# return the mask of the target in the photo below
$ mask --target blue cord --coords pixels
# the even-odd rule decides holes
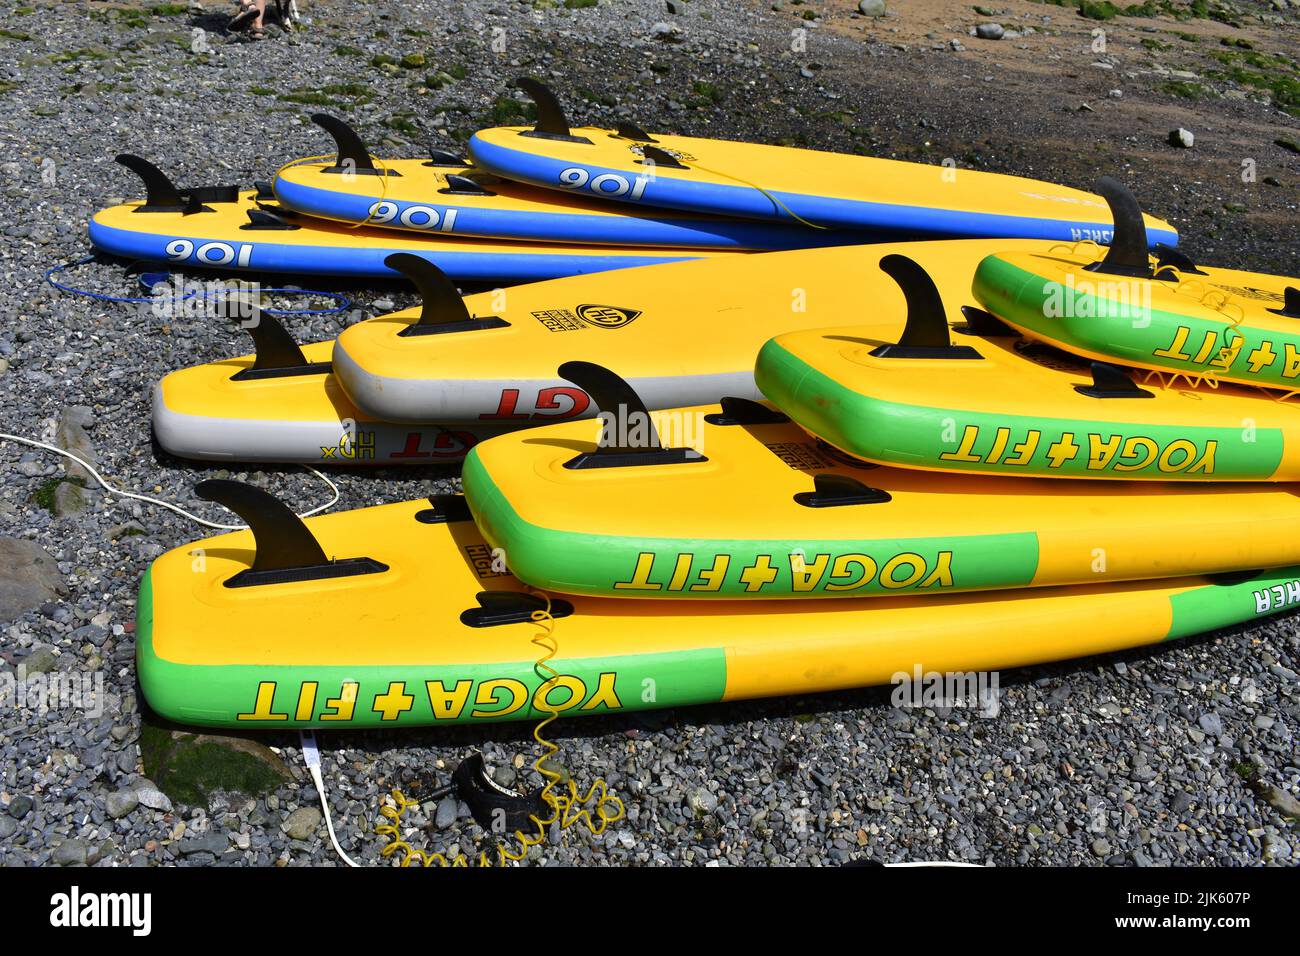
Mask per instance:
[[[111,303],[138,304],[160,301],[155,297],[136,297],[116,296],[80,289],[61,283],[53,278],[55,274],[67,269],[95,261],[96,257],[92,255],[81,259],[54,266],[44,273],[45,280],[53,287],[61,291]],[[326,297],[337,303],[336,307],[324,309],[296,309],[280,310],[267,308],[262,310],[269,314],[282,316],[297,315],[330,315],[345,312],[351,307],[352,301],[348,296],[335,292],[282,288],[259,289],[259,292],[271,294],[287,294]],[[227,294],[223,292],[200,292],[196,290],[183,296],[173,297],[174,302],[186,301],[197,296],[203,298]]]

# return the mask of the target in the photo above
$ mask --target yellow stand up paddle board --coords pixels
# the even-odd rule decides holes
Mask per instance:
[[[504,177],[589,198],[826,228],[883,231],[899,238],[1032,238],[1109,243],[1113,231],[1106,204],[1097,195],[1044,182],[1008,175],[809,150],[644,132],[633,124],[621,124],[613,130],[590,127],[571,128],[554,93],[533,79],[515,81],[537,103],[538,119],[534,128],[507,127],[481,130],[468,143],[475,166]],[[1153,241],[1176,244],[1178,234],[1165,222],[1150,218],[1147,225]]]
[[[178,190],[161,171],[141,158],[125,155],[116,158],[145,180],[148,198],[99,210],[89,222],[89,236],[94,248],[109,254],[144,261],[237,272],[261,272],[337,276],[394,278],[395,272],[383,264],[392,254],[405,253],[428,259],[454,279],[469,281],[533,281],[734,253],[711,250],[598,246],[466,238],[454,235],[432,235],[343,225],[294,213],[277,204],[269,186],[261,183],[255,191],[223,186]]]
[[[480,438],[501,433],[501,427],[458,424],[398,425],[377,420],[354,407],[331,372],[329,341],[299,347],[274,317],[253,307],[242,325],[253,338],[257,353],[180,370],[165,376],[153,389],[153,431],[162,449],[179,457],[205,460],[300,463],[345,466],[429,465],[458,462]]]
[[[374,159],[356,132],[340,119],[319,113],[310,118],[334,137],[338,155],[332,160],[302,159],[279,170],[273,185],[276,198],[289,210],[321,218],[443,237],[454,236],[556,243],[730,249],[783,249],[869,241],[863,234],[819,231],[800,224],[771,223],[618,205],[505,180],[474,167],[463,157],[435,148],[428,159]]]
[[[764,341],[784,331],[824,327],[876,316],[897,316],[900,332],[904,301],[896,283],[875,266],[884,253],[894,252],[916,258],[952,296],[967,299],[973,270],[986,255],[1006,250],[1046,251],[1052,244],[1040,241],[962,240],[843,247],[743,255],[522,286],[460,298],[453,286],[426,265],[406,269],[424,296],[423,307],[353,324],[338,336],[333,355],[335,373],[352,400],[372,417],[395,422],[454,421],[538,424],[596,414],[588,396],[555,372],[565,361],[589,361],[619,369],[651,408],[671,408],[717,401],[722,395],[758,399],[753,379],[754,359]]]
[[[890,254],[880,264],[906,289],[907,322],[901,338],[891,323],[788,332],[763,345],[754,372],[762,393],[802,427],[851,455],[878,463],[929,470],[1018,476],[1197,481],[1294,481],[1300,478],[1300,414],[1261,390],[1224,387],[1212,389],[1149,381],[1140,385],[1118,366],[1084,360],[1025,338],[984,311],[965,308],[966,324],[950,329],[946,315],[955,315],[965,296],[953,295],[945,281],[942,294],[916,261]]]
[[[769,602],[636,601],[538,595],[501,571],[461,500],[450,496],[301,519],[265,492],[229,481],[200,484],[200,494],[234,509],[251,528],[173,549],[154,561],[142,582],[138,603],[137,664],[143,695],[160,716],[186,724],[250,729],[391,727],[540,719],[548,709],[568,715],[590,715],[849,688],[888,682],[900,674],[1001,669],[1157,643],[1258,618],[1300,604],[1300,568],[1291,568],[1213,579],[1204,577],[964,595]],[[550,680],[536,665],[543,626],[556,648]]]
[[[1101,190],[1111,203],[1118,225],[1117,239],[1101,259],[1090,249],[1059,248],[1046,253],[1012,253],[992,255],[981,263],[974,277],[973,294],[986,309],[1027,336],[1092,360],[1110,361],[1214,384],[1227,382],[1300,392],[1300,279],[1209,267],[1199,267],[1177,251],[1160,248],[1150,257],[1138,203],[1129,192],[1113,180],[1102,179]]]
[[[1093,583],[1243,570],[1300,562],[1300,498],[1294,485],[1106,483],[969,477],[879,467],[851,458],[817,442],[770,407],[741,399],[651,414],[624,381],[602,367],[575,363],[560,368],[603,408],[600,422],[567,422],[494,438],[471,449],[462,473],[466,500],[485,539],[524,583],[550,591],[620,598],[745,598],[858,597]]]

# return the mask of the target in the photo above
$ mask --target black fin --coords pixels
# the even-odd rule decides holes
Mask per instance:
[[[884,503],[892,500],[892,496],[884,490],[871,487],[851,477],[832,473],[821,473],[814,476],[814,492],[801,492],[794,495],[794,500],[801,505],[814,508],[843,506],[847,505]]]
[[[1090,271],[1141,278],[1153,277],[1149,259],[1147,233],[1140,205],[1131,191],[1118,181],[1108,176],[1102,176],[1098,182],[1096,191],[1107,201],[1113,220],[1113,235],[1105,259],[1086,268]]]
[[[955,327],[956,331],[967,334],[983,337],[1019,337],[1020,333],[989,312],[972,306],[962,306],[961,311],[966,321],[966,325]]]
[[[615,130],[619,137],[626,138],[641,143],[655,143],[657,141],[637,125],[627,121],[621,121],[616,124]]]
[[[258,202],[272,202],[276,201],[273,185],[271,182],[260,180],[254,181],[255,196],[254,199]]]
[[[638,161],[644,164],[659,167],[679,169],[684,169],[688,168],[670,153],[658,147],[645,144],[642,148],[643,161]]]
[[[590,362],[574,361],[559,366],[558,375],[583,389],[602,413],[602,432],[595,451],[581,454],[565,463],[564,467],[575,469],[684,463],[707,460],[694,449],[663,447],[652,419],[643,401],[628,382],[607,368]],[[629,444],[623,441],[638,423],[644,425],[645,443]]]
[[[1300,318],[1300,288],[1289,286],[1284,289],[1284,303],[1282,309],[1272,309],[1266,310],[1271,313],[1290,318]]]
[[[433,147],[429,149],[430,160],[423,165],[435,167],[457,167],[464,168],[470,165],[469,160],[450,151]]]
[[[385,265],[400,273],[416,286],[422,301],[421,315],[418,320],[398,333],[403,336],[438,334],[504,327],[510,324],[499,317],[472,317],[454,284],[435,264],[419,256],[409,253],[394,253],[385,258]]]
[[[419,522],[427,524],[435,524],[459,522],[473,520],[464,495],[456,494],[437,494],[427,497],[431,507],[417,512],[414,518]]]
[[[240,230],[268,230],[289,231],[301,229],[300,225],[287,221],[281,214],[263,209],[250,209],[246,211],[250,223],[240,226]]]
[[[1074,390],[1091,397],[1104,399],[1113,398],[1154,398],[1153,393],[1138,386],[1124,369],[1107,363],[1093,361],[1090,366],[1093,379],[1092,385],[1076,385]]]
[[[1153,250],[1157,259],[1157,273],[1156,278],[1161,278],[1158,271],[1166,267],[1172,267],[1183,274],[1207,275],[1204,271],[1199,269],[1189,257],[1179,250],[1164,243],[1157,243]]]
[[[147,213],[162,212],[184,212],[189,204],[169,178],[157,166],[142,158],[132,154],[121,154],[115,157],[115,161],[134,172],[144,183],[146,190],[146,200],[144,205],[137,208],[137,212]]]
[[[331,561],[303,521],[276,497],[249,484],[224,479],[209,479],[197,485],[195,491],[200,498],[218,503],[235,513],[249,526],[255,541],[255,554],[252,566],[226,581],[225,587],[240,587],[376,573],[387,570],[387,566],[370,558],[357,558]]]
[[[447,184],[445,188],[438,190],[439,194],[492,196],[496,195],[480,183],[468,176],[452,174],[446,174],[445,179]]]
[[[326,131],[335,141],[337,154],[334,165],[323,170],[327,173],[354,173],[360,175],[400,175],[392,171],[381,171],[375,167],[371,156],[363,141],[351,126],[341,119],[328,114],[317,113],[310,116],[311,121]]]
[[[520,77],[513,84],[523,91],[536,105],[537,113],[537,120],[532,130],[523,132],[522,135],[590,144],[591,140],[571,134],[570,127],[559,100],[551,89],[540,82],[530,77]]]
[[[246,330],[254,341],[255,358],[254,365],[231,376],[231,381],[240,381],[331,372],[331,362],[309,363],[293,338],[275,317],[254,306],[250,306],[251,312],[247,321],[240,320],[240,326]]]
[[[705,421],[711,424],[720,426],[741,425],[775,424],[789,422],[789,417],[754,400],[735,397],[725,397],[720,400],[721,412],[705,415]]]
[[[515,591],[480,591],[476,596],[479,607],[464,610],[460,616],[461,622],[470,627],[488,627],[532,621],[534,613],[547,609],[546,599],[532,593]],[[573,605],[565,599],[552,598],[550,602],[550,613],[553,618],[567,617],[573,613]]]
[[[926,359],[981,359],[981,355],[972,347],[951,344],[947,319],[942,299],[936,286],[923,267],[908,257],[891,253],[880,260],[879,267],[901,287],[906,301],[906,321],[903,333],[898,343],[878,346],[869,354],[883,358]]]
[[[554,815],[550,805],[543,797],[544,788],[538,788],[526,794],[505,788],[495,783],[487,773],[482,753],[473,753],[459,764],[453,773],[454,792],[469,808],[473,817],[482,829],[495,836],[503,838],[516,832],[533,833],[540,822],[544,823]]]

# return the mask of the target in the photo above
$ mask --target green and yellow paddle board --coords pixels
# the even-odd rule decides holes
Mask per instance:
[[[1090,270],[1101,260],[1099,256],[1064,248],[1045,253],[1009,253],[990,256],[975,271],[973,295],[985,309],[1031,338],[1087,358],[1173,374],[1210,383],[1224,382],[1300,391],[1300,279],[1237,270],[1194,266],[1186,273],[1171,265],[1154,269],[1152,277],[1109,274]]]
[[[303,560],[281,541],[278,560],[264,560],[265,540],[241,531],[182,546],[157,558],[143,579],[138,602],[137,664],[144,697],[160,716],[185,724],[249,729],[390,727],[538,719],[542,702],[566,715],[590,715],[841,689],[889,682],[898,674],[963,672],[1007,668],[1152,644],[1257,618],[1300,604],[1300,567],[1221,578],[1193,578],[975,594],[770,602],[633,601],[551,596],[556,679],[542,680],[536,614],[548,605],[506,574],[455,498],[395,504],[312,518],[304,522],[320,555]],[[284,567],[295,559],[324,563]]]
[[[619,598],[719,599],[939,595],[949,592],[1107,582],[1235,571],[1300,562],[1300,486],[1276,484],[1108,483],[964,476],[881,467],[851,458],[812,438],[764,405],[731,400],[724,404],[652,413],[661,451],[630,452],[600,445],[602,422],[568,422],[491,438],[472,448],[462,470],[466,500],[485,539],[523,582],[549,591]]]
[[[1026,338],[981,310],[965,309],[966,322],[948,325],[961,299],[931,285],[914,262],[888,255],[881,264],[910,285],[907,325],[900,336],[896,324],[874,324],[789,332],[768,341],[759,352],[754,377],[765,396],[805,429],[852,456],[899,467],[989,475],[1191,481],[1292,481],[1300,479],[1300,419],[1295,408],[1262,391],[1231,386],[1194,388],[1177,381],[1141,380],[1115,366],[1087,361]]]

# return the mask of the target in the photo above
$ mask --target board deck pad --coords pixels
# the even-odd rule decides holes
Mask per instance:
[[[618,600],[551,596],[558,678],[544,684],[536,668],[538,624],[516,614],[512,623],[484,624],[486,607],[529,607],[522,583],[495,568],[494,556],[461,507],[421,500],[309,518],[304,523],[329,559],[370,561],[350,576],[244,585],[254,557],[252,532],[234,532],[173,549],[154,561],[141,583],[136,638],[138,672],[145,697],[159,716],[189,725],[251,729],[392,727],[539,719],[539,696],[564,715],[594,715],[869,686],[921,667],[924,671],[955,672],[1009,668],[1151,644],[1259,618],[1300,604],[1300,570],[1296,567],[1217,579],[1195,578],[961,595],[752,603]],[[482,591],[505,596],[480,605]]]

